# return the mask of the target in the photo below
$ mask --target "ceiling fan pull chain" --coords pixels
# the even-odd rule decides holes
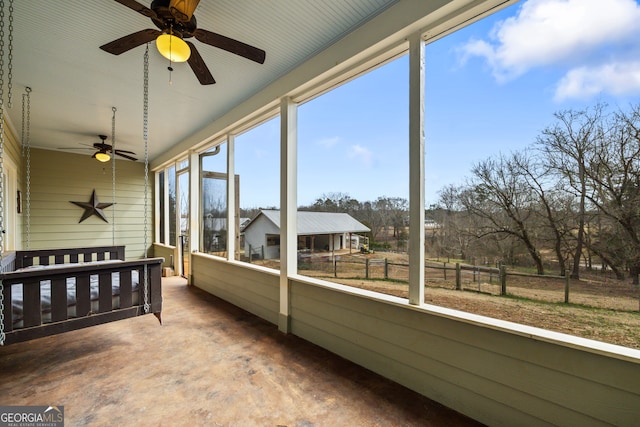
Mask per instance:
[[[172,42],[173,38],[169,38],[169,50],[170,54],[168,59],[169,61],[168,72],[169,70],[169,84],[172,85],[172,74],[173,70],[172,63],[172,57],[171,53],[173,52],[172,49]],[[172,25],[169,29],[169,35],[173,35]]]
[[[116,163],[115,159],[116,149],[116,139],[115,135],[116,117],[116,108],[115,106],[111,108],[113,113],[112,118],[112,135],[111,139],[112,147],[112,201],[113,205],[112,214],[112,245],[115,246],[116,244],[115,232],[116,228]]]

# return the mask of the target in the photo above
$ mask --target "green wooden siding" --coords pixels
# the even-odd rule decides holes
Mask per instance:
[[[86,155],[38,149],[31,149],[31,219],[30,248],[34,249],[105,245],[111,244],[113,240],[113,213],[115,208],[115,244],[126,246],[126,254],[128,259],[142,258],[144,250],[144,163],[124,160],[116,160],[116,205],[102,209],[109,223],[94,215],[79,223],[84,210],[70,201],[89,202],[94,189],[100,203],[113,203],[112,182],[112,162],[101,163],[91,158],[90,150]],[[153,186],[149,184],[148,197],[147,230],[147,243],[150,248],[153,240],[153,224],[151,216],[153,201]],[[26,235],[23,235],[23,248],[26,243]],[[152,183],[152,174],[149,179]]]

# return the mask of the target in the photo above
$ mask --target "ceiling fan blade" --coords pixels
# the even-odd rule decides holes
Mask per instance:
[[[194,45],[191,42],[187,41],[186,42],[191,50],[191,54],[188,60],[188,63],[201,84],[206,85],[214,84],[215,80],[211,74],[208,68]]]
[[[193,14],[200,1],[201,0],[170,0],[169,8],[171,13],[177,20],[182,22],[186,22],[190,21]]]
[[[134,154],[136,153],[132,151],[122,150],[117,149],[115,150],[116,154],[126,153],[124,154]]]
[[[154,11],[141,4],[134,0],[114,0],[117,2],[143,15],[147,17],[155,17],[156,15]]]
[[[153,29],[145,29],[123,37],[101,46],[100,49],[115,55],[119,55],[129,50],[148,42],[155,40],[161,33],[160,31]]]
[[[266,55],[265,51],[255,47],[216,33],[201,29],[196,29],[194,33],[196,39],[206,44],[225,50],[261,64],[264,63]]]
[[[131,156],[129,156],[125,154],[120,153],[117,149],[115,154],[127,159],[134,161],[137,161],[138,159]]]

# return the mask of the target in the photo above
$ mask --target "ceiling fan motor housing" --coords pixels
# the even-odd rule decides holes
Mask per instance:
[[[154,0],[151,4],[150,8],[155,12],[155,16],[151,16],[151,19],[158,29],[166,33],[178,36],[182,38],[190,38],[194,36],[194,32],[197,28],[197,23],[195,15],[190,16],[192,17],[187,22],[176,19],[169,6],[170,2],[169,0]]]

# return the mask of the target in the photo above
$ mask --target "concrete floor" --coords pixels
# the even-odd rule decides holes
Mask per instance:
[[[197,289],[186,285],[182,278],[163,278],[164,310],[162,327],[151,314],[32,341],[0,347],[0,405],[64,405],[66,426],[197,426],[277,426],[300,427],[325,426],[475,426],[475,422],[411,391],[294,336],[281,334],[275,326]]]

